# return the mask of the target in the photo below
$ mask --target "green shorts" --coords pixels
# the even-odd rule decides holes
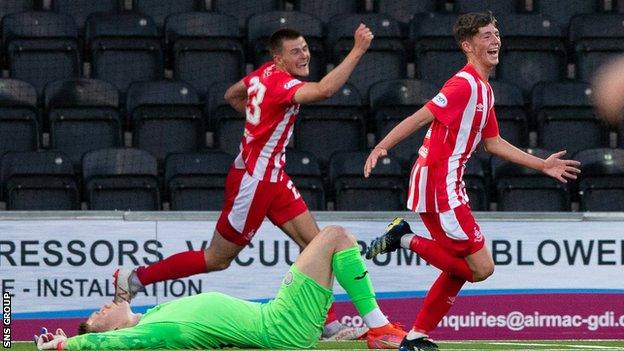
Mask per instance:
[[[315,345],[318,341],[322,331],[328,310],[333,302],[333,296],[332,291],[322,286],[311,278],[301,272],[293,264],[283,280],[276,298],[263,306],[261,315],[266,345],[269,348],[281,349],[288,348],[309,348]]]

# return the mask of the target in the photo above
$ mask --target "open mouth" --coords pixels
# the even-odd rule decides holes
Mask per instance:
[[[499,51],[499,49],[495,48],[497,49],[491,49],[487,51],[488,55],[495,57],[498,57]]]
[[[301,68],[302,69],[307,67],[308,66],[308,62],[305,62],[297,64],[297,68]]]

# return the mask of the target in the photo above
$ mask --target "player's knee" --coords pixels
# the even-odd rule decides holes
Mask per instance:
[[[486,280],[489,277],[494,273],[495,267],[494,269],[494,264],[489,264],[481,267],[480,268],[473,272],[473,276],[474,282],[478,282]]]
[[[321,231],[321,235],[324,235],[327,239],[337,243],[337,244],[348,245],[352,245],[356,241],[354,236],[345,229],[344,227],[336,225],[331,225],[326,227]]]
[[[209,250],[205,250],[206,272],[219,271],[227,269],[231,264],[231,263],[234,258],[215,257],[211,254]]]

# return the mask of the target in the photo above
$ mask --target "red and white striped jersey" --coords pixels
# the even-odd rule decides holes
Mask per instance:
[[[483,138],[495,137],[499,132],[494,107],[494,97],[490,85],[482,80],[474,68],[469,63],[444,84],[440,92],[425,105],[435,117],[427,132],[419,152],[419,157],[413,167],[410,177],[407,207],[416,212],[444,212],[468,202],[468,197],[462,180],[466,163]]]
[[[268,62],[244,78],[248,96],[246,110],[246,120],[244,134],[240,146],[240,152],[234,162],[235,167],[239,169],[245,168],[250,175],[256,179],[277,182],[281,174],[285,161],[285,149],[291,136],[294,124],[299,108],[299,104],[293,104],[292,100],[295,93],[304,83],[286,72],[278,69],[273,62]]]

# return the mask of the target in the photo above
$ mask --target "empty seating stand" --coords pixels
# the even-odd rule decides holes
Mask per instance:
[[[157,159],[146,151],[128,148],[112,148],[92,151],[83,156],[83,165],[82,176],[84,189],[83,194],[89,210],[115,210],[152,211],[161,209],[161,195],[158,180]]]
[[[7,210],[80,210],[79,187],[74,175],[72,164],[66,156],[57,151],[32,151],[30,152],[9,152],[2,157],[1,166],[1,179],[3,191],[3,196]]]
[[[219,211],[222,207],[224,198],[225,180],[229,169],[235,157],[222,151],[215,150],[201,153],[179,153],[169,155],[166,160],[165,173],[165,183],[167,196],[171,210],[180,211]]]

